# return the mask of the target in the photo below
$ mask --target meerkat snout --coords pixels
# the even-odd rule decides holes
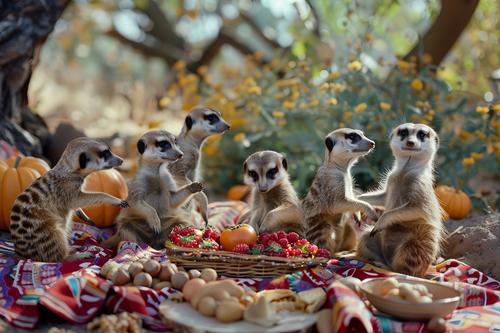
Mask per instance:
[[[182,158],[184,154],[177,145],[177,140],[175,136],[167,131],[159,130],[151,130],[142,135],[137,144],[137,148],[142,160],[145,161],[163,163],[176,161]]]
[[[269,191],[277,185],[288,176],[287,169],[287,160],[282,154],[272,151],[262,151],[250,155],[244,163],[244,180],[245,184],[257,188],[260,192],[265,193]]]
[[[392,132],[390,136],[390,147],[396,157],[408,157],[412,156],[416,157],[421,156],[429,156],[434,155],[438,148],[439,143],[439,139],[435,131],[427,125],[421,124],[406,123],[398,126]]]

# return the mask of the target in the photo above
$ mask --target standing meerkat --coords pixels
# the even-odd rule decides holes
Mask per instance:
[[[187,225],[191,224],[185,211],[177,209],[187,202],[195,193],[199,193],[203,188],[199,182],[193,182],[178,188],[168,168],[169,164],[179,160],[183,157],[183,153],[177,145],[175,136],[167,131],[159,130],[152,130],[142,135],[137,144],[138,151],[140,155],[139,162],[139,169],[134,177],[128,184],[129,192],[128,201],[130,205],[129,209],[121,211],[117,219],[117,233],[102,244],[114,248],[121,240],[138,241],[146,243],[155,248],[162,248],[171,228],[176,225]]]
[[[85,177],[95,171],[116,167],[122,164],[123,160],[112,153],[106,144],[89,138],[78,138],[69,142],[60,159],[53,169],[35,181],[22,193],[18,196],[12,207],[10,230],[14,243],[16,255],[20,257],[37,261],[52,262],[67,260],[76,260],[89,257],[87,253],[80,253],[70,254],[69,238],[71,231],[73,212],[77,210],[77,214],[86,220],[90,220],[80,208],[99,203],[106,203],[123,207],[128,207],[128,202],[105,193],[97,192],[83,192],[82,187]]]
[[[288,232],[293,231],[303,235],[303,224],[304,220],[298,197],[289,179],[287,160],[283,155],[274,151],[260,151],[249,156],[244,163],[244,183],[252,187],[250,211],[242,216],[237,223],[249,223],[257,231],[261,233],[266,232],[273,232],[283,230]]]
[[[380,190],[364,194],[358,197],[375,205],[385,205],[385,210],[371,231],[363,234],[357,249],[357,255],[365,259],[385,264],[395,271],[405,274],[423,276],[431,263],[436,259],[439,253],[443,234],[441,219],[441,209],[433,188],[433,164],[439,144],[439,138],[433,129],[423,124],[406,123],[395,128],[390,135],[390,146],[395,158],[394,166],[385,179]]]
[[[362,131],[346,128],[342,128],[329,133],[325,139],[325,159],[323,165],[318,170],[308,193],[301,203],[305,217],[306,236],[309,241],[321,247],[329,249],[332,253],[355,249],[357,244],[357,237],[355,229],[350,222],[353,213],[361,211],[371,219],[376,220],[377,214],[373,207],[368,203],[356,198],[353,191],[353,181],[350,170],[360,157],[367,155],[375,146],[374,142],[366,137]]]
[[[217,134],[221,134],[230,129],[230,125],[226,123],[219,112],[205,107],[197,107],[190,111],[185,120],[184,125],[177,139],[177,143],[184,155],[182,159],[170,164],[169,169],[178,185],[181,186],[188,184],[193,181],[199,181],[200,175],[201,148],[208,137]],[[208,200],[204,192],[199,192],[193,197],[200,209],[201,214],[206,224],[208,221],[207,211],[208,209]],[[183,208],[190,213],[194,208],[191,203]]]

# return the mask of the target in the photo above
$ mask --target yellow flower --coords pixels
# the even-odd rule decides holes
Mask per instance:
[[[173,68],[178,71],[180,71],[184,69],[186,65],[186,62],[182,60],[178,60],[174,65]]]
[[[300,95],[299,91],[294,91],[290,94],[289,98],[293,100],[297,99]]]
[[[169,106],[171,104],[172,100],[168,97],[164,97],[159,100],[159,105],[161,108],[165,108]]]
[[[289,110],[293,109],[294,107],[295,109],[295,102],[291,101],[284,101],[283,103],[283,107]]]
[[[500,120],[493,120],[492,123],[493,128],[498,128],[496,129],[500,128]]]
[[[423,89],[423,82],[419,79],[414,79],[411,83],[411,88],[415,90],[419,91]]]
[[[467,167],[472,166],[475,162],[474,158],[470,157],[468,157],[463,159],[462,164]]]
[[[295,61],[292,61],[288,62],[288,67],[291,69],[295,68],[297,64],[296,63]]]
[[[476,161],[477,161],[483,158],[484,156],[484,154],[482,153],[478,153],[474,152],[472,153],[471,153],[470,157],[474,159]]]
[[[286,120],[282,119],[278,119],[277,124],[279,127],[283,127],[287,124]]]
[[[330,105],[337,105],[338,103],[337,99],[335,98],[331,98],[327,100],[327,104]]]
[[[424,64],[428,64],[432,63],[432,55],[428,53],[424,53],[422,57],[422,61]]]
[[[328,77],[327,80],[334,80],[341,76],[341,73],[338,71],[333,71],[335,72],[331,72]]]
[[[481,141],[485,141],[486,139],[486,134],[485,136],[484,132],[478,130],[478,131],[475,132],[475,133],[477,136]]]
[[[199,67],[198,67],[196,71],[197,71],[198,74],[203,76],[204,75],[208,72],[208,67],[207,65],[203,65]]]
[[[460,130],[459,137],[463,140],[468,140],[472,138],[473,137],[471,133],[464,130],[462,130],[461,132]]]
[[[246,134],[242,132],[241,132],[237,134],[233,137],[233,139],[236,143],[237,142],[243,141],[246,137]]]
[[[367,104],[365,103],[361,103],[357,105],[354,110],[357,113],[361,113],[365,111],[367,107]]]
[[[496,112],[500,112],[500,103],[498,103],[493,106],[493,110]]]
[[[272,114],[274,118],[284,118],[285,115],[284,112],[278,111],[273,111]]]
[[[489,112],[489,108],[486,106],[480,106],[476,107],[476,112],[478,113],[485,114]]]
[[[330,83],[324,82],[326,83],[322,83],[319,87],[320,92],[321,91],[328,90],[330,85],[328,84]]]
[[[347,121],[351,120],[352,118],[353,113],[348,111],[347,111],[343,113],[343,119]]]
[[[390,110],[392,106],[391,105],[391,104],[385,102],[381,102],[380,104],[380,108],[385,111],[386,111]]]
[[[348,70],[351,71],[357,71],[361,70],[362,66],[362,64],[357,60],[350,62],[347,66]]]
[[[311,100],[309,104],[310,107],[315,107],[319,105],[320,104],[319,100],[315,99],[313,100]]]
[[[282,93],[278,93],[274,95],[274,98],[279,100],[284,98],[284,94]]]
[[[258,86],[252,86],[248,88],[248,93],[250,94],[257,95],[261,95],[261,88]]]
[[[403,72],[405,72],[409,69],[411,68],[411,64],[408,62],[402,60],[398,60],[400,61],[397,61],[397,65],[399,69]]]
[[[303,110],[307,108],[307,104],[303,102],[302,101],[299,105],[299,109]]]
[[[330,87],[334,89],[337,92],[341,92],[345,90],[346,86],[344,84],[338,83],[334,83],[330,84]]]

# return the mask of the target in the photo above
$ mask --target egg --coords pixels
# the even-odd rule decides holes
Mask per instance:
[[[174,269],[174,265],[168,262],[166,263],[161,264],[161,268],[160,272],[158,276],[161,281],[169,281],[171,280],[171,276],[175,274],[176,272]]]
[[[446,320],[440,317],[434,317],[428,322],[427,327],[431,332],[440,333],[442,333],[446,331]]]
[[[189,302],[196,291],[201,287],[207,283],[203,280],[199,278],[195,278],[190,280],[185,283],[182,289],[183,294],[185,299]]]
[[[187,273],[185,272],[178,272],[173,275],[172,274],[171,281],[172,285],[175,289],[182,290],[182,289],[184,285],[189,279],[189,277]]]
[[[395,288],[398,288],[400,285],[397,279],[393,278],[387,278],[381,283],[379,291],[380,295],[385,295],[391,290]]]
[[[160,290],[166,288],[170,288],[172,286],[170,282],[168,281],[161,281],[153,285],[153,288],[157,290]]]
[[[150,274],[153,277],[155,277],[160,273],[161,267],[160,263],[158,261],[151,259],[150,259],[143,264],[145,272]]]
[[[123,268],[120,268],[115,271],[114,272],[111,278],[113,284],[119,286],[127,284],[130,280],[130,276],[128,272],[128,271]]]
[[[150,274],[143,272],[141,272],[135,276],[133,282],[135,286],[138,286],[151,287],[152,283],[152,278]]]
[[[138,262],[134,262],[129,266],[128,271],[130,274],[133,279],[135,276],[143,271],[143,266],[142,264]]]
[[[200,277],[207,282],[209,282],[217,280],[217,273],[214,269],[210,268],[206,268],[202,270],[201,273]]]
[[[188,276],[189,274],[190,279],[199,278],[201,274],[200,271],[196,270],[197,269],[193,269],[188,271]]]

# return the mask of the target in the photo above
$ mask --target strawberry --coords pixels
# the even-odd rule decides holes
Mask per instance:
[[[179,232],[182,228],[183,227],[178,226],[174,226],[171,231],[171,234],[178,234]]]
[[[288,248],[289,244],[288,240],[286,238],[282,238],[278,240],[278,244],[280,244],[280,246],[284,249]]]
[[[178,232],[181,236],[185,236],[195,234],[195,230],[193,228],[187,227],[185,228],[181,228]]]
[[[318,247],[316,245],[310,244],[307,248],[307,249],[310,253],[314,254],[318,251]]]
[[[285,239],[287,238],[287,236],[286,232],[282,231],[279,231],[275,234],[277,234],[278,240]]]
[[[210,228],[208,228],[204,230],[203,235],[202,237],[206,239],[211,239],[215,241],[218,241],[220,238],[220,233],[214,229]]]
[[[265,253],[266,252],[280,253],[283,252],[283,249],[280,244],[279,244],[275,242],[271,242],[265,249]]]
[[[324,248],[319,248],[316,253],[316,256],[319,257],[330,258],[331,256],[331,255],[330,251]]]
[[[250,254],[254,255],[258,255],[263,253],[264,251],[264,246],[261,244],[256,244],[252,246],[250,250]]]
[[[204,239],[199,243],[199,247],[204,249],[217,250],[219,249],[219,244],[214,240],[210,238],[206,239]]]
[[[235,252],[244,254],[248,254],[250,250],[248,244],[240,243],[242,244],[237,244],[233,249],[232,251]]]
[[[272,241],[277,242],[279,238],[278,239],[277,233],[274,233],[270,234],[270,241]]]
[[[307,245],[309,242],[305,239],[300,239],[296,241],[296,245],[300,245],[299,246],[303,245]]]
[[[169,237],[169,238],[174,244],[178,245],[179,241],[180,241],[181,237],[179,234],[175,233],[171,233]]]
[[[294,232],[290,232],[289,234],[288,232],[287,239],[290,244],[295,244],[300,238],[298,234]]]
[[[272,236],[268,233],[263,233],[259,235],[260,242],[266,246],[268,244],[271,237]]]

